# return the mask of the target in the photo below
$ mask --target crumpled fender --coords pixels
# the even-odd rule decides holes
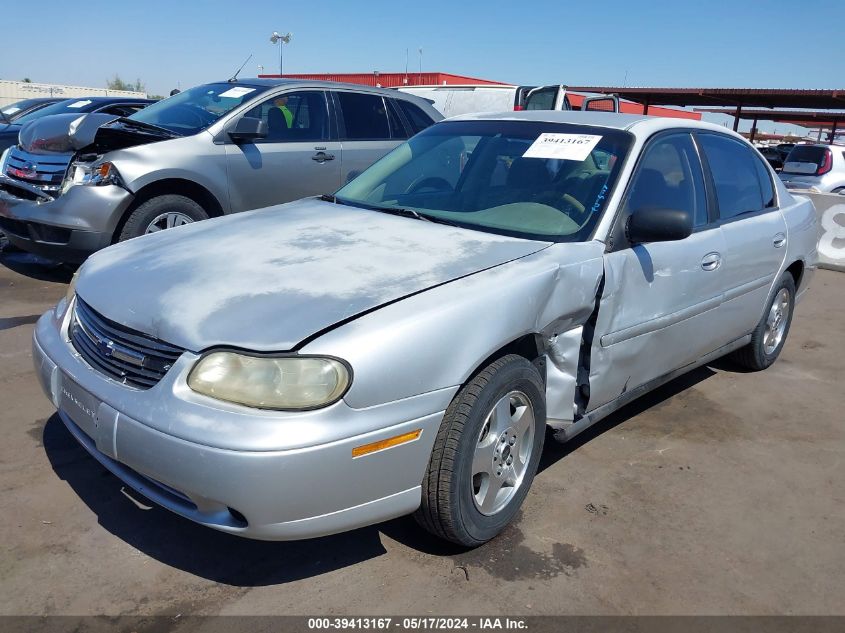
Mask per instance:
[[[533,334],[546,367],[548,422],[553,426],[564,426],[574,420],[574,406],[584,326],[595,310],[596,295],[603,276],[603,243],[556,244],[526,257],[442,285],[381,308],[324,333],[297,351],[308,354],[328,354],[346,359],[355,371],[352,386],[344,398],[351,407],[362,408],[451,387],[450,395],[466,382],[494,352],[522,337]]]

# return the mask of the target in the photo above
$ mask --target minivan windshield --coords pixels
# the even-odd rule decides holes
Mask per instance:
[[[195,134],[206,128],[231,111],[267,90],[267,86],[249,85],[238,83],[222,82],[194,87],[151,105],[131,115],[129,119],[157,126],[183,136]]]
[[[478,120],[445,122],[434,125],[398,147],[336,193],[335,202],[441,222],[482,231],[545,241],[572,242],[588,239],[606,204],[632,142],[630,133],[619,130],[579,125],[529,121]]]

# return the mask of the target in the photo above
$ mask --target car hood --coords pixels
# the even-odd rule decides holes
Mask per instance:
[[[217,345],[260,351],[286,351],[331,326],[401,298],[542,250],[550,244],[463,229],[310,199],[198,223],[123,242],[93,255],[81,269],[76,291],[83,300],[108,319],[167,342],[196,352]]]

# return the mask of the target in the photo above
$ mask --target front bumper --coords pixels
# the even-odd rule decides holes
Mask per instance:
[[[131,193],[117,186],[75,186],[56,198],[33,195],[32,187],[24,188],[17,185],[13,179],[2,177],[0,181],[0,228],[6,235],[11,243],[20,248],[58,261],[81,262],[90,254],[109,245],[122,215],[129,206],[133,198]]]
[[[420,504],[420,486],[445,406],[454,391],[432,394],[362,410],[352,409],[342,401],[323,410],[297,414],[274,413],[278,427],[299,434],[289,439],[290,447],[272,445],[263,450],[214,446],[213,429],[240,425],[242,438],[252,431],[248,412],[217,411],[178,401],[185,370],[178,362],[158,385],[142,392],[122,385],[88,367],[65,338],[66,330],[51,311],[40,318],[33,337],[33,358],[39,381],[71,433],[94,457],[129,486],[164,507],[191,520],[219,530],[256,539],[277,540],[309,538],[353,529],[413,512]],[[353,459],[352,448],[418,429],[423,430],[418,440]],[[211,441],[198,443],[162,429],[182,427],[206,426]],[[346,427],[360,430],[364,424],[374,428],[365,432],[305,446],[301,439],[335,436]],[[156,429],[143,419],[150,412],[171,411],[174,419],[157,419]],[[421,407],[435,405],[435,410],[420,416]]]

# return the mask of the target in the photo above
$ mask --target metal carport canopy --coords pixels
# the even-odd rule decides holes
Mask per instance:
[[[734,130],[738,128],[738,123],[743,107],[774,108],[835,109],[845,108],[845,89],[776,89],[744,88],[667,88],[645,87],[595,86],[566,86],[571,91],[616,94],[621,98],[642,103],[646,114],[650,105],[697,106],[733,106]]]
[[[758,120],[768,120],[799,125],[803,127],[819,127],[819,141],[821,138],[821,128],[831,128],[831,141],[835,136],[837,129],[845,129],[845,111],[832,112],[828,111],[796,110],[753,109],[741,111],[739,118],[753,121],[750,140],[754,140]],[[734,109],[715,109],[695,108],[697,112],[713,114],[718,114],[736,116]]]

